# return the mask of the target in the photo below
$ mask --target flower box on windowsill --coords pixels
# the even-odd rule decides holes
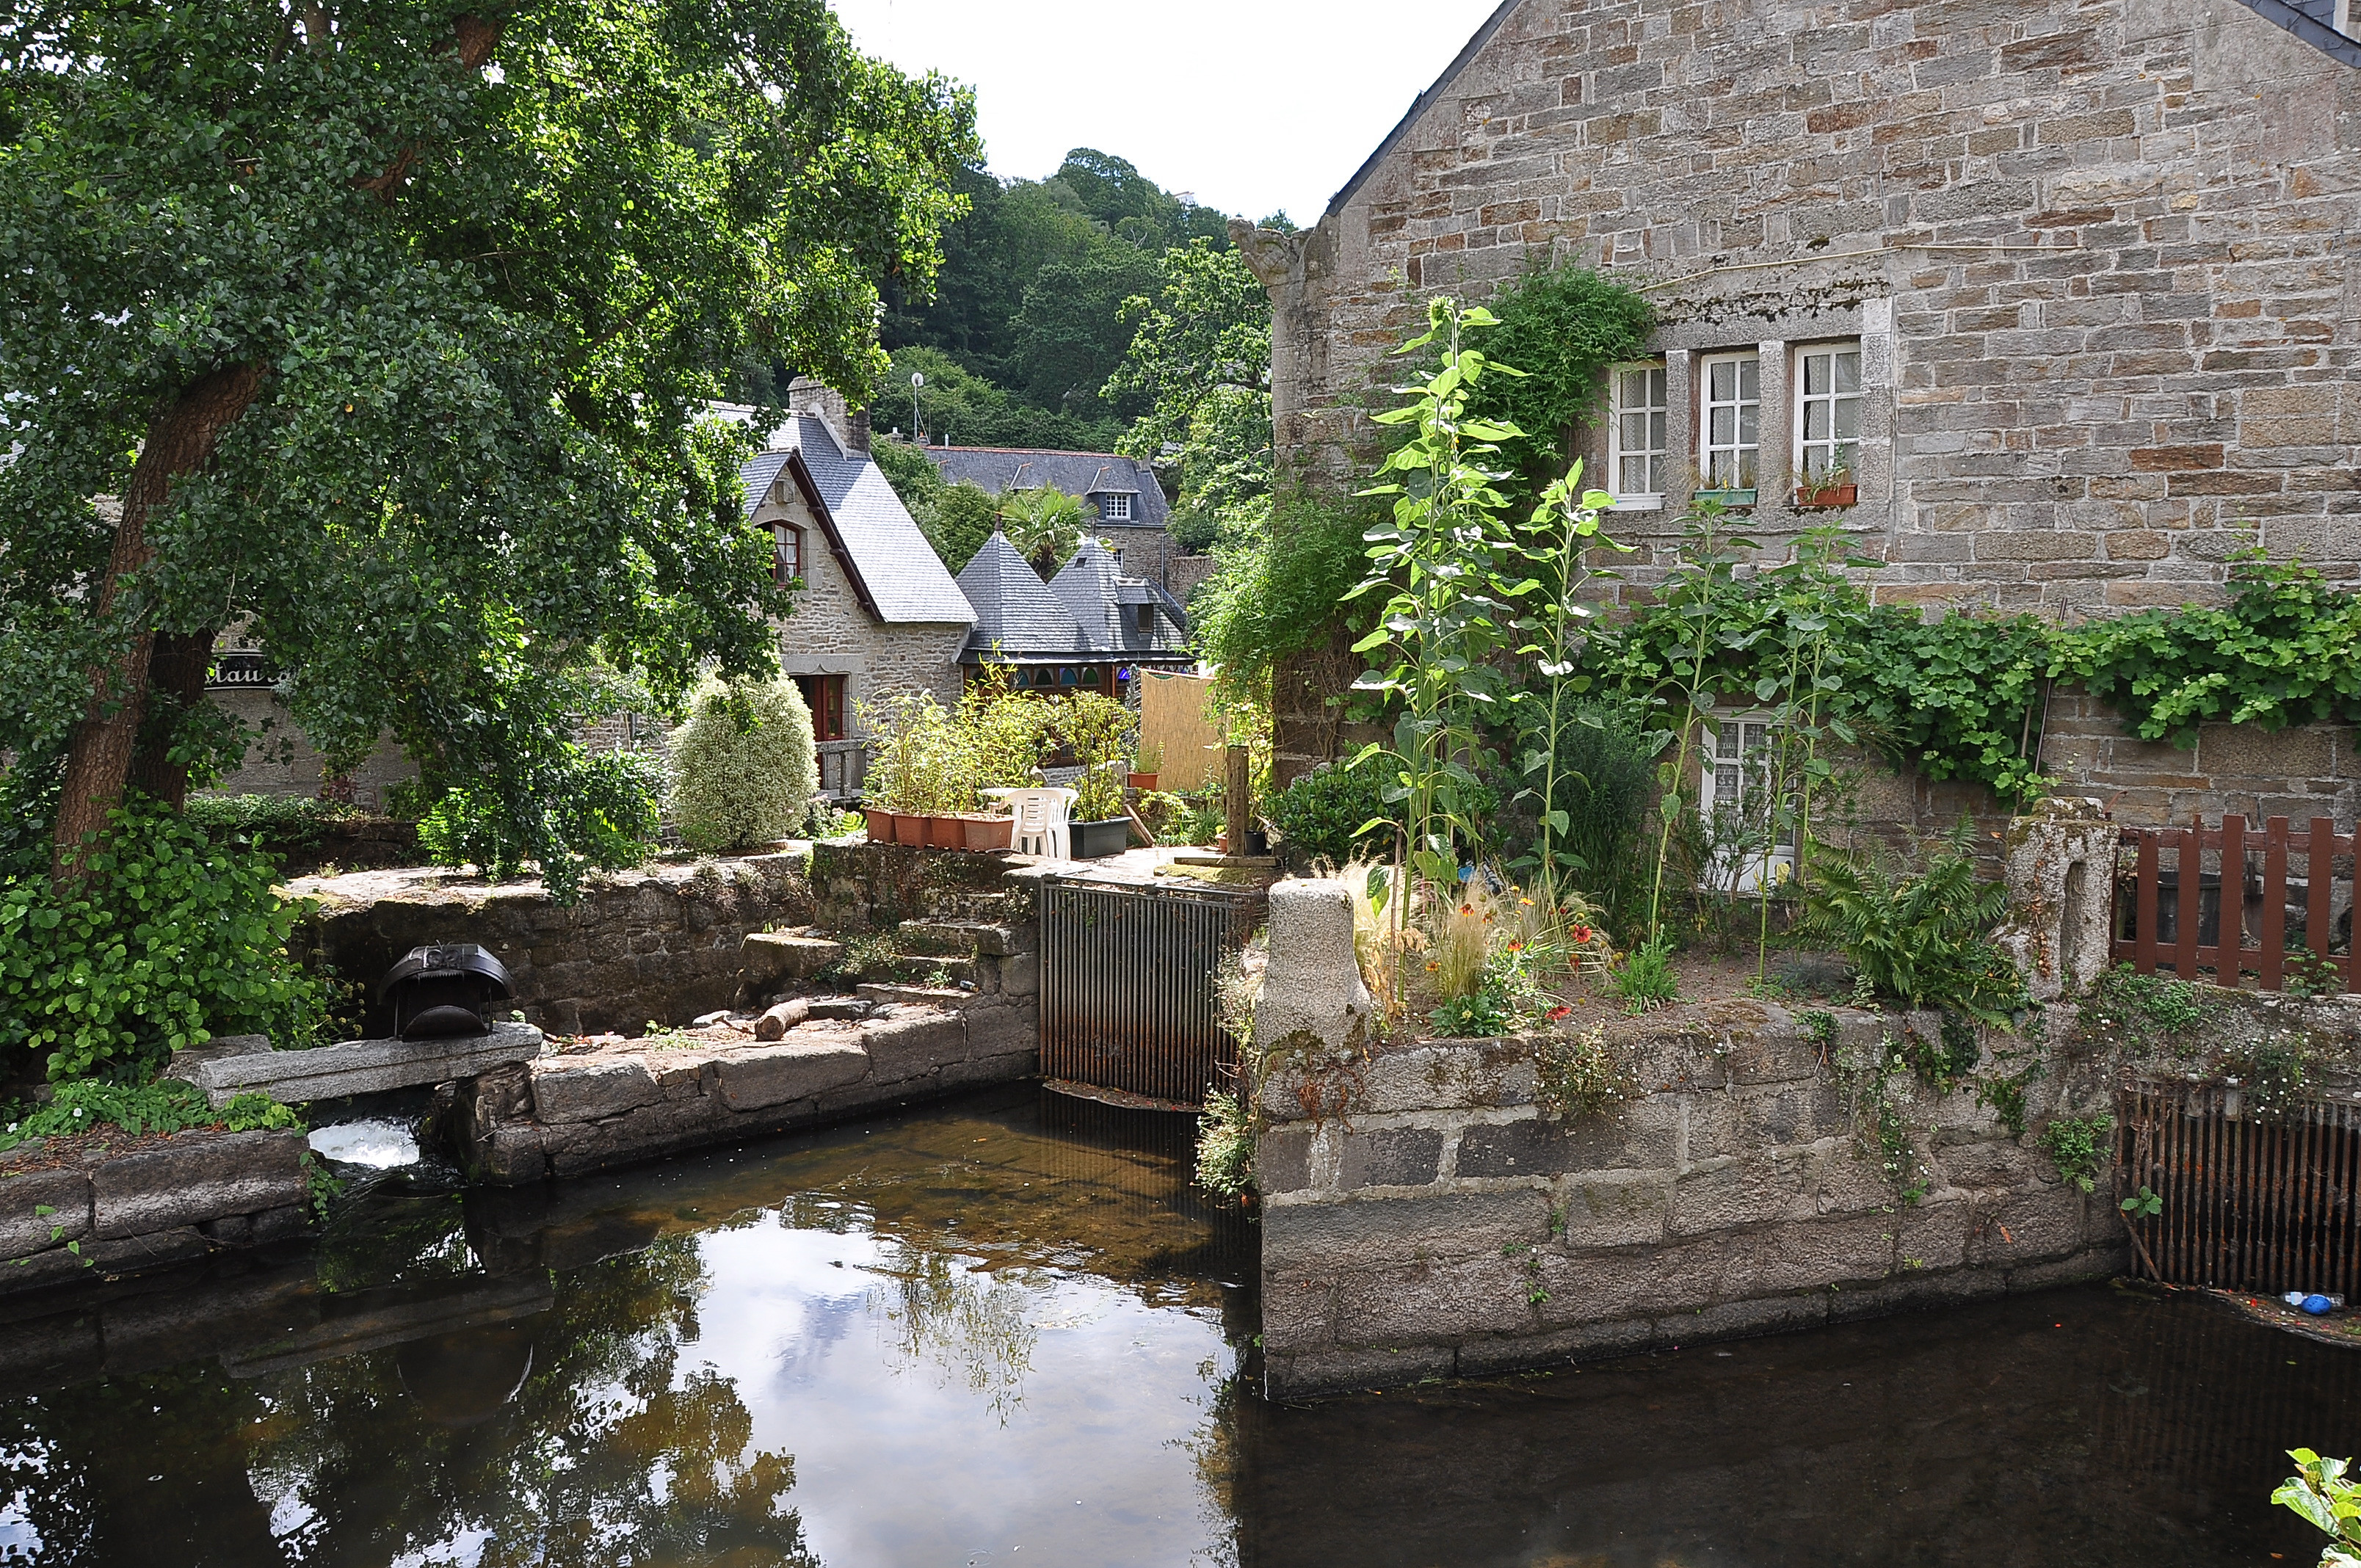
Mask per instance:
[[[1799,487],[1795,493],[1795,506],[1799,509],[1820,509],[1845,508],[1856,505],[1858,500],[1858,488],[1855,483],[1834,485]]]
[[[1716,502],[1728,509],[1741,509],[1752,508],[1756,504],[1757,491],[1754,487],[1741,488],[1708,488],[1697,490],[1693,494],[1692,500]]]

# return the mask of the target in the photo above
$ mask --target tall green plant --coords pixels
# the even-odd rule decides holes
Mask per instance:
[[[1469,415],[1469,395],[1488,377],[1523,374],[1494,363],[1466,342],[1472,331],[1497,324],[1489,312],[1440,298],[1431,301],[1428,330],[1397,353],[1433,352],[1436,367],[1417,384],[1404,389],[1406,405],[1373,416],[1382,424],[1407,430],[1407,439],[1379,465],[1379,482],[1360,493],[1391,499],[1392,520],[1367,531],[1369,574],[1345,598],[1380,598],[1378,623],[1354,649],[1389,661],[1360,677],[1355,688],[1400,706],[1389,751],[1397,773],[1385,794],[1406,806],[1410,872],[1431,884],[1455,882],[1459,844],[1481,838],[1469,806],[1483,783],[1471,764],[1482,749],[1481,717],[1502,714],[1510,694],[1499,663],[1521,641],[1516,598],[1539,586],[1521,573],[1522,554],[1506,524],[1499,443],[1521,434],[1514,426]]]
[[[1858,974],[1879,996],[1911,1008],[1942,1008],[1995,1025],[2005,1025],[2024,999],[2024,983],[2011,961],[1990,942],[1988,933],[2006,909],[2006,891],[2002,883],[1979,882],[1963,834],[1953,836],[1920,874],[1902,874],[1868,859],[1826,852],[1815,857],[1815,882],[1806,895],[1806,930],[1841,948]]]
[[[1685,538],[1669,577],[1658,594],[1660,612],[1679,633],[1665,649],[1649,692],[1650,703],[1669,707],[1678,740],[1673,760],[1659,768],[1659,838],[1647,923],[1652,939],[1662,936],[1662,906],[1667,866],[1672,858],[1676,829],[1685,813],[1692,739],[1715,705],[1714,670],[1729,631],[1737,566],[1757,543],[1726,529],[1727,510],[1718,500],[1699,499],[1683,520]]]
[[[1572,722],[1572,706],[1590,683],[1575,669],[1581,631],[1594,609],[1576,596],[1587,576],[1585,552],[1600,541],[1599,514],[1613,504],[1613,497],[1595,490],[1577,492],[1584,466],[1578,459],[1562,478],[1551,484],[1519,532],[1518,547],[1545,596],[1531,621],[1537,635],[1516,652],[1536,657],[1547,696],[1519,695],[1543,710],[1533,729],[1540,743],[1526,750],[1521,770],[1529,780],[1539,774],[1537,794],[1528,785],[1538,805],[1538,832],[1533,852],[1521,865],[1530,866],[1534,887],[1554,912],[1565,903],[1560,892],[1562,881],[1586,869],[1582,856],[1565,848],[1573,822],[1561,796],[1574,782],[1561,773],[1566,727]]]

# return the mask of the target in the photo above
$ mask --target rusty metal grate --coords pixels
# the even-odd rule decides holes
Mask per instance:
[[[2361,1298],[2361,1234],[2353,1200],[2361,1178],[2361,1105],[2305,1102],[2263,1116],[2246,1088],[2142,1081],[2125,1093],[2119,1151],[2127,1190],[2148,1186],[2162,1199],[2161,1212],[2131,1227],[2144,1248],[2141,1267],[2161,1282],[2271,1294],[2298,1288]]]
[[[1045,1079],[1064,1080],[1194,1106],[1235,1064],[1235,1044],[1219,1025],[1218,974],[1246,939],[1266,901],[1258,893],[1130,886],[1049,879],[1041,889],[1040,1070]]]
[[[2352,942],[2355,834],[2338,834],[2328,818],[2313,818],[2307,833],[2296,834],[2286,817],[2273,817],[2258,830],[2244,817],[2226,817],[2219,828],[2125,828],[2121,841],[2133,851],[2134,865],[2117,880],[2113,961],[2131,963],[2143,975],[2169,967],[2182,981],[2210,975],[2215,983],[2235,987],[2249,973],[2264,991],[2282,991],[2293,970],[2313,989],[2361,991],[2361,959]]]

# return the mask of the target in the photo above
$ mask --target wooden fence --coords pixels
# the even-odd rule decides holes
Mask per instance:
[[[2264,991],[2285,991],[2291,981],[2311,991],[2361,991],[2361,973],[2352,941],[2356,834],[2337,832],[2328,818],[2312,818],[2308,833],[2297,834],[2285,817],[2271,817],[2258,832],[2244,817],[2226,818],[2216,828],[2125,828],[2121,837],[2133,863],[2117,876],[2112,957],[2147,975],[2168,968],[2182,981],[2206,976],[2217,984],[2235,987],[2249,974]]]

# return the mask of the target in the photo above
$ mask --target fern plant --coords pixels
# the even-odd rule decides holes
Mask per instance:
[[[2024,1000],[2024,986],[2007,958],[1992,944],[1987,934],[2004,912],[2007,894],[2002,884],[1979,881],[1963,840],[1954,836],[1921,873],[1901,873],[1871,859],[1818,850],[1812,860],[1813,880],[1806,894],[1806,931],[1842,949],[1860,979],[1879,997],[1914,1009],[1937,1008],[1956,1011],[1988,1025],[2004,1025]]]

